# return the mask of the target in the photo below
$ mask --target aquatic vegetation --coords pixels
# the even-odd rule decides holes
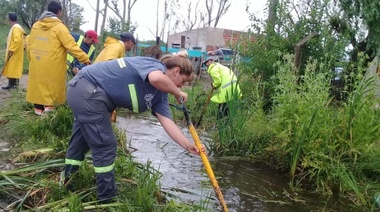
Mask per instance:
[[[292,177],[291,185],[299,187],[306,187],[316,190],[325,194],[327,198],[337,194],[346,197],[355,205],[369,208],[375,205],[372,196],[380,190],[378,172],[380,165],[377,161],[380,156],[380,145],[378,137],[380,130],[380,111],[375,107],[378,103],[377,98],[374,94],[378,88],[374,83],[374,78],[362,75],[366,66],[364,57],[355,64],[356,72],[351,72],[349,77],[354,79],[355,84],[343,91],[344,101],[337,101],[331,94],[331,74],[330,67],[324,63],[311,59],[306,63],[303,75],[298,75],[291,55],[282,55],[282,59],[275,64],[276,72],[270,80],[263,81],[258,77],[244,73],[244,69],[239,70],[241,74],[239,80],[244,97],[238,101],[233,101],[230,106],[230,116],[224,120],[216,120],[217,106],[211,103],[204,117],[202,129],[212,130],[213,140],[208,147],[218,156],[242,156],[249,157],[265,162],[278,169],[289,173]],[[201,85],[196,85],[190,92],[190,96],[196,96],[197,100],[189,98],[189,107],[193,106],[192,115],[196,116],[207,96],[207,89],[202,89]],[[266,93],[268,86],[272,88],[270,94]],[[352,89],[349,93],[347,89]]]

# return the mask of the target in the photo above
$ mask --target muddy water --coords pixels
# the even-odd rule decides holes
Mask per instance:
[[[126,118],[118,117],[118,127],[126,130],[128,142],[131,150],[135,150],[132,154],[137,161],[144,163],[151,161],[153,166],[160,171],[163,175],[160,182],[162,190],[177,201],[181,201],[189,203],[198,204],[202,201],[208,201],[208,207],[212,211],[218,211],[221,209],[214,193],[210,182],[204,170],[200,157],[188,153],[180,147],[169,137],[155,118],[151,117],[132,117]],[[231,211],[280,211],[284,212],[305,211],[343,211],[342,203],[334,199],[327,201],[309,191],[293,191],[288,184],[289,180],[284,174],[279,174],[268,167],[263,165],[244,160],[232,159],[222,159],[214,158],[209,154],[209,159],[230,212]],[[200,135],[201,140],[206,146],[210,139],[205,135]],[[192,138],[185,126],[181,129],[192,142]]]

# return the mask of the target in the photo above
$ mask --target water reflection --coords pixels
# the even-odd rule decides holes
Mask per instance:
[[[343,211],[341,205],[337,200],[323,201],[317,195],[304,191],[292,191],[288,184],[289,180],[284,174],[279,174],[273,170],[266,166],[245,160],[240,160],[232,158],[226,159],[208,157],[223,194],[228,207],[230,211],[242,212],[249,211],[279,211],[283,212],[306,211]],[[206,174],[200,157],[188,153],[176,144],[166,133],[159,123],[154,117],[148,118],[130,117],[126,119],[118,116],[118,124],[119,128],[126,129],[127,137],[131,149],[136,150],[132,154],[137,161],[144,163],[151,161],[153,166],[161,172],[163,176],[160,182],[164,192],[166,192],[177,201],[181,201],[199,204],[201,200],[206,200],[210,201],[211,211],[221,210],[209,180]],[[185,126],[182,130],[191,142],[192,138]],[[208,138],[204,136],[200,135],[201,141],[207,145]]]
[[[198,156],[190,154],[178,145],[169,137],[160,124],[154,117],[141,119],[132,117],[127,119],[118,117],[118,126],[126,130],[127,138],[131,149],[135,150],[132,154],[137,161],[144,163],[151,161],[153,166],[160,171],[163,175],[160,182],[163,190],[173,195],[174,195],[182,201],[191,202],[198,202],[203,198],[210,195],[213,190],[204,182],[208,180],[207,176],[203,172],[203,166],[202,162]],[[191,136],[186,134],[191,141]],[[182,129],[185,133],[188,129]]]

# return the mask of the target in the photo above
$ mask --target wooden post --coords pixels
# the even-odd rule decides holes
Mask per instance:
[[[299,69],[301,58],[302,53],[301,48],[306,42],[310,40],[316,35],[317,35],[317,32],[313,32],[307,36],[300,41],[296,44],[295,43],[294,49],[295,53],[294,58],[294,66],[298,69]]]
[[[159,46],[160,46],[160,37],[156,37],[156,45]]]
[[[181,36],[181,49],[185,48],[185,36]]]

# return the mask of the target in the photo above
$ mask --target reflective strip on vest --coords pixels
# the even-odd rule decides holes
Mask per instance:
[[[237,80],[233,80],[233,81],[227,83],[222,86],[222,89],[224,89],[228,87],[232,84],[233,84],[237,82]]]
[[[66,158],[65,160],[65,164],[70,165],[76,166],[80,166],[82,162],[82,161],[77,160],[69,159]]]
[[[110,166],[98,167],[94,167],[95,173],[99,173],[97,174],[109,172],[113,170],[115,166],[114,162],[113,164],[109,165]]]
[[[91,45],[89,50],[87,54],[88,57],[90,57],[94,51],[95,49],[96,48],[92,45]],[[67,62],[68,60],[70,65],[74,60],[74,58],[71,54],[67,54]],[[79,47],[81,46],[84,39],[84,36],[81,35],[78,40],[77,43]],[[68,65],[67,68],[69,68]]]
[[[135,113],[138,113],[139,111],[138,102],[135,86],[134,84],[130,84],[128,85],[131,99],[132,102],[132,106],[133,110],[131,110]]]
[[[119,58],[118,60],[117,58],[117,61],[119,65],[120,69],[121,68],[127,67],[126,66],[125,62],[123,58]]]

